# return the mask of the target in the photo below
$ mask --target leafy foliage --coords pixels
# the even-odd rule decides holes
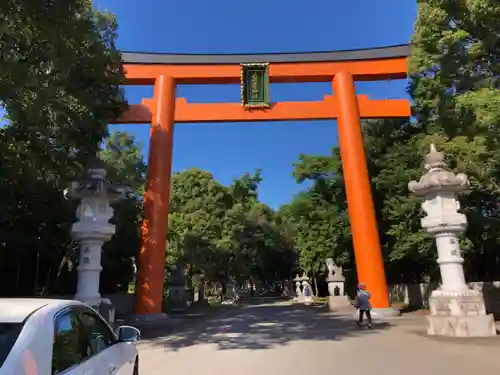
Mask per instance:
[[[136,256],[141,244],[141,238],[140,227],[143,219],[142,215],[143,209],[143,195],[145,183],[146,168],[141,151],[141,145],[136,142],[134,137],[123,132],[115,131],[106,139],[104,149],[101,153],[101,159],[106,163],[109,178],[114,184],[128,187],[128,192],[124,198],[113,204],[115,214],[112,220],[116,227],[116,232],[110,241],[104,244],[102,258],[103,271],[101,277],[101,289],[109,293],[122,291],[127,291],[134,277],[134,268],[136,264]]]
[[[73,0],[62,2],[55,2],[51,0],[5,0],[0,6],[1,31],[0,38],[0,101],[5,108],[10,125],[2,130],[2,139],[16,145],[16,152],[32,162],[37,167],[47,171],[55,170],[62,174],[72,172],[72,162],[84,162],[89,155],[93,155],[99,144],[107,132],[107,122],[118,116],[125,107],[120,86],[124,76],[119,51],[115,48],[116,23],[113,15],[94,11],[89,0]]]
[[[423,155],[428,152],[429,143],[434,143],[448,155],[451,169],[469,174],[472,189],[462,198],[462,207],[469,220],[469,228],[461,244],[465,252],[467,276],[471,279],[487,280],[498,278],[496,271],[500,261],[497,254],[499,233],[499,169],[498,126],[500,117],[499,66],[500,29],[495,17],[500,16],[500,4],[491,0],[432,0],[421,1],[413,39],[413,50],[409,65],[410,81],[409,90],[414,102],[415,121],[368,121],[363,124],[364,140],[376,211],[389,282],[417,282],[426,277],[439,277],[434,259],[436,254],[434,242],[422,232],[419,220],[422,214],[419,201],[408,192],[407,185],[410,180],[417,179],[423,172],[421,165]],[[298,229],[296,243],[301,254],[301,264],[307,269],[315,269],[316,259],[332,255],[340,264],[353,257],[342,257],[342,250],[352,253],[347,242],[338,241],[338,233],[349,233],[347,211],[345,196],[342,191],[339,150],[335,147],[330,157],[302,156],[294,171],[298,181],[309,179],[314,181],[313,187],[292,202],[290,206],[304,208],[292,217]],[[336,240],[328,253],[322,244],[329,244],[324,235],[312,235],[333,219],[324,212],[327,201],[327,213],[338,218],[337,225],[323,231]]]
[[[107,134],[107,121],[119,114],[125,108],[120,86],[123,76],[119,52],[115,48],[116,24],[113,16],[96,12],[89,1],[75,0],[56,2],[48,0],[34,1],[7,0],[0,3],[0,105],[6,112],[4,125],[0,130],[0,242],[0,271],[2,279],[1,295],[26,295],[44,293],[74,293],[75,272],[74,263],[76,244],[70,239],[69,232],[76,206],[64,200],[62,191],[71,180],[81,177],[89,157],[93,157],[100,143]]]
[[[247,281],[268,283],[285,279],[290,276],[290,269],[295,265],[295,254],[285,230],[281,227],[278,215],[266,205],[258,202],[257,195],[258,184],[261,180],[259,170],[253,176],[246,174],[234,181],[231,186],[224,186],[217,182],[210,173],[195,168],[174,174],[172,182],[172,191],[170,207],[167,262],[171,269],[181,262],[187,265],[191,275],[199,274],[207,281],[227,282],[231,277],[242,283]]]

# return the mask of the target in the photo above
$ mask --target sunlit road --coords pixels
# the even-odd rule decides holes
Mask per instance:
[[[397,326],[379,325],[374,330],[358,329],[350,318],[333,316],[317,308],[293,305],[268,304],[233,308],[207,320],[200,319],[190,325],[182,327],[164,337],[143,340],[140,345],[140,375],[163,375],[167,374],[182,375],[200,374],[207,375],[263,375],[362,374],[407,375],[440,374],[469,375],[473,373],[484,375],[498,375],[500,367],[500,339],[468,341],[456,341],[428,339],[417,332],[423,328],[418,324],[402,323]]]

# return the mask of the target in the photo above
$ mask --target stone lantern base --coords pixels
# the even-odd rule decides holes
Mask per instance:
[[[486,314],[484,299],[481,292],[474,290],[468,290],[461,292],[450,292],[439,290],[433,291],[429,300],[430,314],[427,318],[427,333],[430,335],[453,337],[491,337],[497,334],[495,326],[494,319],[492,314]]]
[[[308,304],[312,304],[313,302],[314,301],[312,296],[299,295],[301,296],[297,297],[297,301],[300,303]]]
[[[345,295],[344,288],[344,280],[336,280],[332,278],[329,280],[327,280],[328,284],[329,297],[328,298],[328,307],[330,311],[344,310],[346,309],[353,308],[350,302],[349,297]]]
[[[343,296],[337,295],[339,296],[329,296],[328,299],[328,307],[330,311],[344,310],[349,309],[354,309],[354,308],[351,303],[348,296],[343,295]]]

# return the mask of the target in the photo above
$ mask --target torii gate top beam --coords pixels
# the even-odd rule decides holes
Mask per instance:
[[[411,51],[409,44],[394,46],[365,49],[325,52],[300,53],[250,54],[220,54],[214,55],[145,53],[123,52],[122,56],[127,76],[126,85],[144,85],[153,84],[156,78],[163,73],[174,77],[179,84],[224,84],[240,82],[240,63],[269,63],[269,77],[272,83],[289,82],[330,82],[335,73],[342,70],[349,70],[356,80],[361,81],[396,79],[406,79],[407,72],[406,61]]]
[[[410,45],[394,46],[366,49],[326,52],[262,54],[219,54],[215,55],[144,53],[123,52],[122,55],[126,77],[125,85],[153,85],[159,76],[171,76],[177,84],[241,84],[241,63],[268,63],[269,82],[274,83],[299,82],[331,82],[336,73],[343,71],[349,72],[355,81],[369,81],[403,79],[407,77],[407,59],[411,51]],[[268,109],[250,110],[244,108],[238,103],[188,103],[184,98],[177,98],[175,108],[175,123],[198,122],[315,120],[337,118],[337,110],[334,99],[331,95],[327,95],[323,101],[311,102],[289,102],[273,103]],[[365,95],[358,98],[361,118],[410,117],[410,106],[407,100],[369,100]],[[146,123],[151,121],[152,103],[150,99],[144,99],[141,104],[133,105],[118,119],[117,123]]]

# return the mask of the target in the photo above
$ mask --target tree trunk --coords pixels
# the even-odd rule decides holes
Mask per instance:
[[[318,297],[318,290],[317,277],[315,276],[313,277],[315,292],[315,297]]]

